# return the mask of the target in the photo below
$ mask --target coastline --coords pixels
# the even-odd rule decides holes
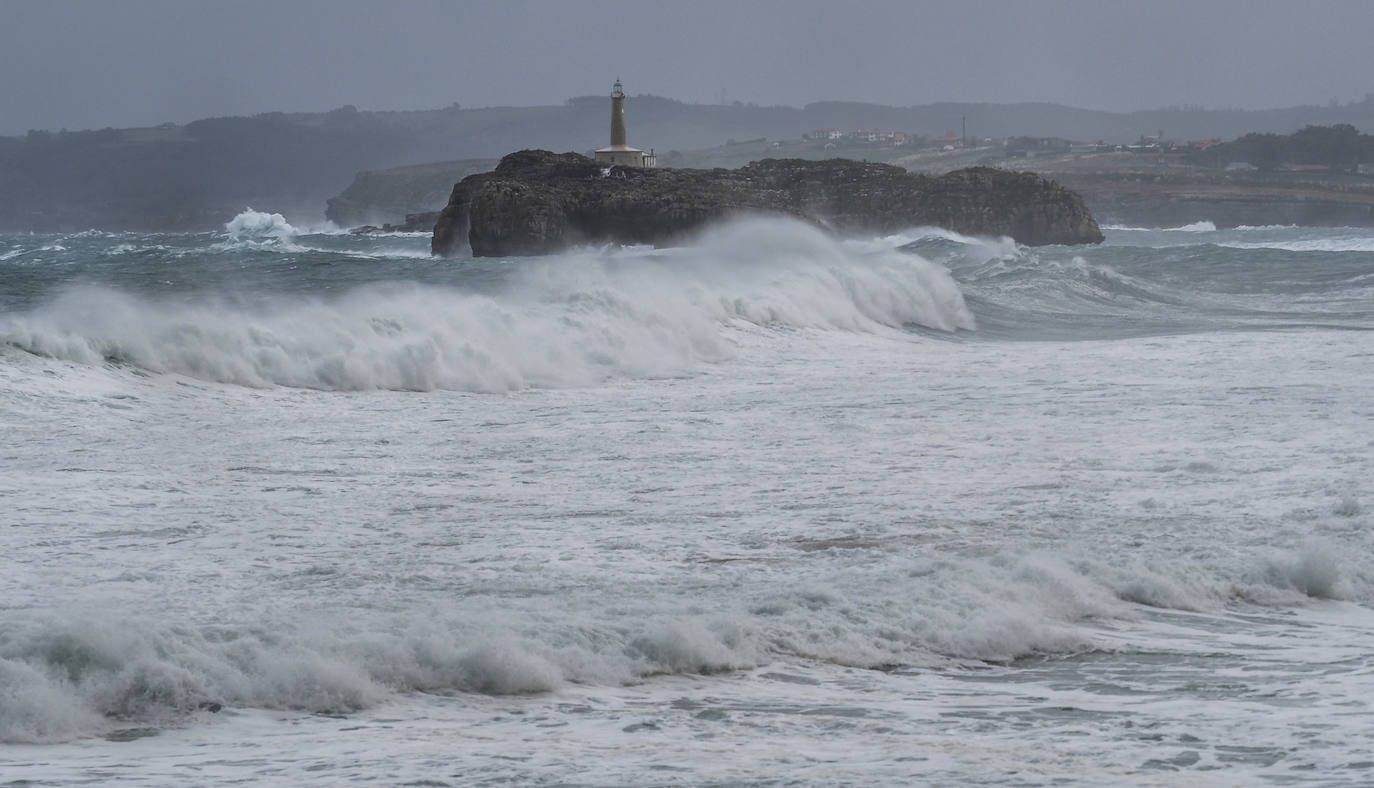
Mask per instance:
[[[1342,173],[1227,173],[1184,165],[1170,158],[1117,153],[1033,159],[994,157],[985,148],[951,153],[941,152],[902,157],[891,161],[914,172],[937,175],[978,164],[1042,175],[1081,195],[1091,214],[1102,224],[1167,227],[1208,220],[1219,227],[1275,225],[1374,227],[1374,178]],[[449,162],[361,174],[347,192],[356,215],[365,214],[375,223],[408,221],[408,214],[440,211],[444,205],[427,174],[442,176],[453,169]],[[408,184],[423,185],[424,194],[405,195]]]
[[[1219,227],[1274,225],[1374,227],[1374,177],[1340,172],[1256,172],[1216,170],[1186,163],[1180,155],[1112,152],[1019,158],[1006,157],[997,149],[979,148],[950,152],[924,152],[898,158],[893,162],[919,172],[938,173],[975,164],[1032,172],[1051,178],[1080,195],[1100,223],[1169,227],[1209,220]]]

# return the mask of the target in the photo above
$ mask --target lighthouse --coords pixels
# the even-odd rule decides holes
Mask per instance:
[[[610,145],[595,151],[595,161],[607,166],[617,165],[643,168],[656,166],[656,157],[652,152],[646,153],[642,150],[628,145],[625,107],[626,97],[621,83],[618,78],[613,86],[611,97],[611,122]]]

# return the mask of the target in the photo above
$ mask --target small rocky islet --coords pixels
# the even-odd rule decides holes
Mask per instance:
[[[742,215],[792,216],[842,235],[891,232],[918,226],[936,226],[967,235],[1007,236],[1024,245],[1095,244],[1104,240],[1099,226],[1078,194],[1041,175],[976,166],[936,176],[913,173],[895,165],[847,160],[762,159],[737,169],[691,169],[606,166],[581,154],[526,150],[506,155],[492,172],[467,176],[455,185],[448,203],[435,221],[432,248],[434,255],[513,256],[550,254],[577,244],[675,244],[712,222]]]

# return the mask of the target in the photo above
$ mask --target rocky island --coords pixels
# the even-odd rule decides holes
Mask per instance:
[[[1008,236],[1025,245],[1101,243],[1103,235],[1079,195],[1040,175],[975,166],[936,177],[914,173],[893,165],[845,160],[763,159],[737,169],[707,170],[605,166],[581,154],[528,150],[506,155],[492,172],[468,176],[456,184],[434,227],[432,253],[444,256],[470,251],[475,256],[545,255],[576,244],[673,244],[713,221],[744,214],[789,215],[839,233],[883,233],[919,226],[936,226],[966,234]]]

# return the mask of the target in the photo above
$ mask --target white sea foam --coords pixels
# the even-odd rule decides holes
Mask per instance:
[[[346,618],[317,613],[308,619],[262,610],[243,620],[201,625],[117,613],[50,611],[25,621],[9,618],[0,650],[0,742],[59,741],[100,732],[117,723],[172,725],[219,705],[341,713],[372,707],[399,693],[418,691],[514,695],[552,691],[568,684],[625,684],[664,674],[711,674],[799,659],[863,668],[949,666],[1118,647],[1099,627],[1103,622],[1136,620],[1140,603],[1155,607],[1220,612],[1236,592],[1236,581],[1181,564],[1166,574],[1135,564],[1031,554],[896,561],[885,566],[792,582],[738,582],[711,613],[695,612],[670,593],[607,609],[575,591],[563,603],[543,597],[530,606],[508,598],[499,612],[416,611],[400,617],[355,611]],[[1245,594],[1257,601],[1287,591],[1324,599],[1340,595],[1334,557],[1315,547],[1273,567]]]
[[[929,240],[940,240],[952,242],[967,247],[985,250],[992,255],[998,256],[1015,255],[1018,251],[1018,247],[1012,238],[1005,236],[997,237],[969,236],[939,227],[918,227],[896,233],[871,239],[849,239],[844,242],[847,247],[866,252],[870,252],[894,249]]]
[[[865,668],[896,664],[936,664],[945,657],[1002,660],[1039,651],[1054,653],[1089,647],[1092,637],[1075,622],[1126,610],[1109,592],[1057,560],[1036,558],[993,562],[943,561],[880,577],[888,590],[868,586],[875,578],[857,577],[862,586],[845,591],[814,586],[763,591],[748,608],[700,616],[671,610],[637,611],[625,619],[603,619],[588,608],[564,611],[506,609],[497,621],[438,615],[412,620],[399,630],[373,616],[352,620],[260,618],[253,624],[225,622],[210,628],[141,619],[58,614],[10,627],[0,645],[0,696],[12,699],[0,714],[0,737],[7,741],[55,740],[93,732],[106,717],[164,724],[213,704],[341,712],[372,706],[394,692],[418,690],[514,694],[549,691],[568,681],[621,683],[660,673],[707,673],[751,667],[781,657],[798,656]]]
[[[1196,244],[1196,257],[1127,246],[1019,251],[1010,261],[949,238],[918,239],[917,254],[945,256],[988,327],[948,342],[894,329],[908,316],[959,316],[898,292],[952,285],[938,267],[889,248],[731,237],[729,230],[686,249],[584,251],[545,260],[435,261],[445,281],[482,281],[483,292],[393,283],[315,299],[247,291],[246,301],[150,286],[141,298],[104,287],[226,236],[115,237],[68,244],[93,285],[35,307],[28,290],[0,320],[6,338],[36,336],[59,351],[43,357],[0,343],[0,553],[0,734],[4,779],[56,785],[135,779],[148,785],[282,783],[736,784],[788,778],[809,784],[1180,783],[1262,784],[1313,776],[1341,785],[1366,782],[1374,633],[1368,380],[1360,361],[1374,356],[1374,333],[1319,325],[1276,331],[1197,330],[1102,339],[1103,326],[1129,322],[1162,304],[1215,298],[1229,322],[1237,290],[1274,289],[1283,302],[1345,298],[1359,260],[1295,254],[1295,265]],[[520,370],[542,369],[561,387],[589,366],[597,387],[524,390],[512,396],[253,388],[150,373],[127,354],[309,380],[328,353],[355,365],[360,388],[392,375],[404,346],[464,340]],[[298,268],[258,252],[203,261],[262,266],[298,293],[321,272],[385,277],[386,264],[322,258]],[[1026,340],[1026,312],[1063,315],[1077,341]],[[115,243],[162,243],[147,259],[97,256]],[[658,379],[633,372],[680,368],[691,377]],[[369,250],[373,243],[320,239],[310,244]]]
[[[1344,586],[1341,568],[1341,561],[1329,546],[1314,542],[1305,546],[1292,555],[1282,557],[1271,562],[1267,568],[1266,580],[1268,584],[1279,589],[1291,589],[1308,597],[1324,599],[1340,599],[1351,593]]]
[[[1142,232],[1187,232],[1191,233],[1210,232],[1217,232],[1217,226],[1207,219],[1180,226],[1172,227],[1141,227],[1125,225],[1102,225],[1103,230]]]
[[[1310,239],[1296,239],[1261,241],[1221,241],[1216,245],[1230,248],[1255,250],[1260,249],[1271,249],[1298,252],[1374,252],[1374,237],[1333,237]]]
[[[251,239],[274,238],[281,240],[286,240],[299,234],[298,230],[288,222],[281,213],[267,213],[256,211],[249,207],[225,224],[225,232],[233,239]]]
[[[211,251],[232,252],[242,250],[266,250],[295,253],[305,251],[296,241],[301,231],[287,221],[283,214],[259,212],[249,207],[225,224],[225,239],[210,246]]]
[[[332,249],[302,245],[293,250],[300,252],[314,252],[349,256],[364,259],[433,259],[432,253],[427,249],[390,249],[384,248],[370,249]]]
[[[1213,222],[1206,220],[1200,221],[1177,227],[1171,228],[1165,228],[1170,231],[1183,232],[1217,232],[1217,227]]]
[[[736,323],[768,328],[882,331],[913,324],[949,331],[974,327],[957,286],[943,269],[903,252],[855,253],[800,223],[769,220],[732,225],[704,236],[699,245],[666,256],[626,257],[572,254],[525,266],[504,293],[484,297],[442,287],[411,285],[362,287],[336,299],[282,298],[265,307],[251,308],[224,302],[162,304],[107,288],[87,287],[67,291],[46,307],[0,321],[0,341],[42,355],[88,363],[121,362],[155,371],[252,386],[280,385],[324,389],[445,389],[498,392],[530,387],[582,386],[617,377],[677,376],[732,354],[721,331]],[[241,232],[256,237],[289,237],[290,229],[278,215],[243,214]]]

